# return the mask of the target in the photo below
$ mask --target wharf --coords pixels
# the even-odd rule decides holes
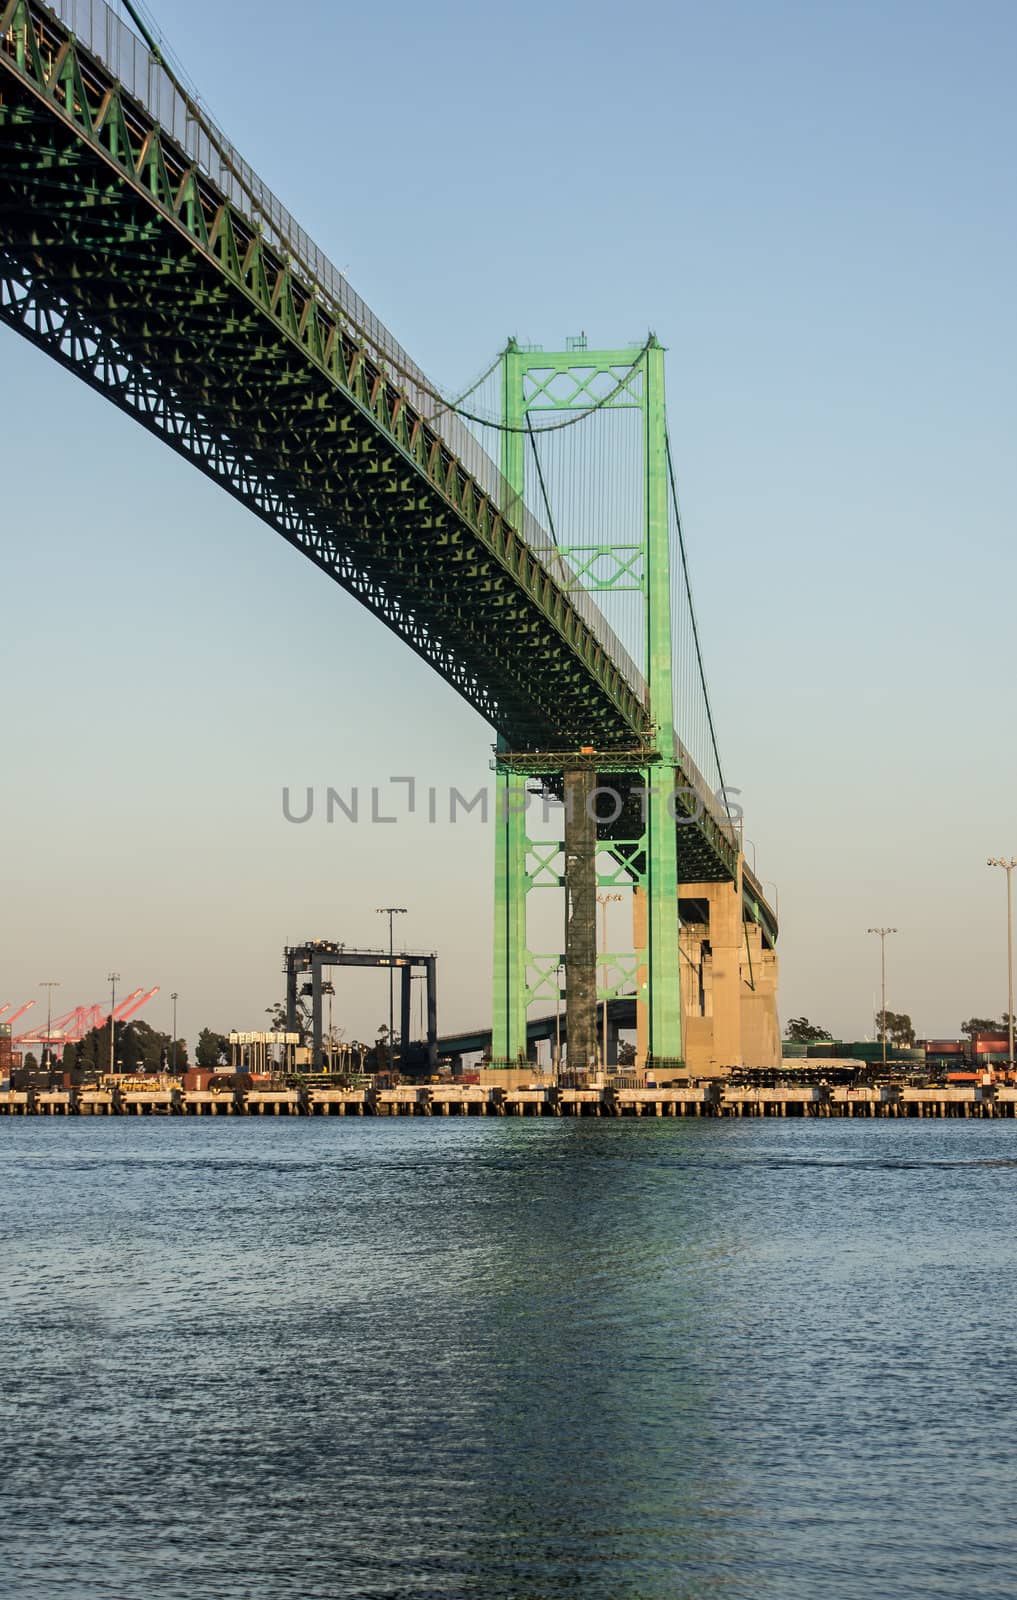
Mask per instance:
[[[1009,1118],[1017,1118],[1017,1087],[867,1087],[787,1086],[776,1088],[733,1087],[715,1081],[703,1085],[506,1088],[463,1084],[405,1085],[387,1089],[303,1087],[206,1090],[115,1088],[0,1090],[0,1116],[376,1116],[651,1117],[814,1117]]]

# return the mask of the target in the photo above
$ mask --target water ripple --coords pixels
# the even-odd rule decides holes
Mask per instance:
[[[5,1203],[0,1430],[0,1587],[6,1600],[296,1600],[484,1596],[489,1600],[991,1600],[1017,1592],[1011,1485],[1017,1321],[1017,1129],[1011,1124],[639,1124],[475,1121],[96,1122],[0,1124]]]

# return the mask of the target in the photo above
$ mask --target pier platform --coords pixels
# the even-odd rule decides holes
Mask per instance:
[[[96,1088],[0,1091],[0,1116],[362,1116],[465,1116],[675,1118],[680,1117],[1017,1118],[1017,1088],[984,1086],[876,1087],[783,1086],[776,1088],[735,1088],[715,1082],[665,1087],[560,1087],[551,1085],[508,1088],[467,1084],[405,1085],[387,1089],[352,1089],[313,1087],[184,1090],[173,1088]]]

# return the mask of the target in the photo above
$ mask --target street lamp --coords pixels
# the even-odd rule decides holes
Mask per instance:
[[[887,1062],[886,1051],[886,985],[885,942],[886,936],[899,932],[896,928],[886,927],[868,928],[868,932],[879,936],[881,941],[881,1028],[882,1050],[882,1065],[885,1072]]]
[[[1017,858],[988,858],[987,865],[1001,868],[1006,872],[1007,894],[1007,955],[1008,977],[1008,1031],[1009,1037],[1008,1060],[1008,1069],[1012,1073],[1014,1068],[1014,1005],[1013,962],[1012,872],[1017,863]]]
[[[61,986],[58,980],[44,980],[38,986],[47,988],[47,1019],[46,1044],[49,1055],[49,1066],[52,1067],[51,1013],[52,988]]]
[[[389,1059],[389,1066],[391,1071],[394,1063],[393,1045],[394,1027],[394,990],[393,986],[394,978],[394,916],[398,914],[407,914],[407,908],[399,907],[376,908],[378,914],[388,915],[389,921],[389,1032],[388,1037]]]
[[[172,1013],[173,1033],[170,1056],[170,1072],[174,1074],[176,1070],[177,1052],[176,1048],[177,1036],[177,1002],[179,997],[178,992],[172,992],[170,997],[172,1002]]]
[[[107,981],[111,984],[110,1040],[109,1061],[109,1071],[111,1078],[114,1074],[115,1068],[115,1000],[116,985],[121,975],[117,972],[109,972]]]
[[[597,894],[597,902],[601,909],[601,943],[602,953],[606,955],[607,943],[607,907],[610,903],[623,901],[622,893]],[[608,1052],[607,1045],[607,998],[605,993],[602,1004],[602,1049],[603,1069],[606,1073]],[[608,984],[608,968],[605,960],[602,966],[602,988],[606,991]]]
[[[328,1016],[326,1036],[327,1044],[323,1052],[325,1060],[315,1064],[331,1072],[334,1048],[333,1027],[333,1002],[335,991],[333,980],[327,980],[321,984],[321,992],[328,1002]]]

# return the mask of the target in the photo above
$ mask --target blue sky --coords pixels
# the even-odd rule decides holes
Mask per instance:
[[[805,1012],[846,1037],[867,1031],[879,972],[871,924],[894,924],[888,1000],[928,1035],[953,1034],[964,1016],[1005,1006],[1004,886],[985,856],[1017,852],[1013,703],[1015,334],[1014,11],[1006,5],[565,5],[352,7],[311,3],[281,21],[277,7],[162,0],[156,11],[165,36],[229,136],[429,374],[453,390],[484,368],[510,332],[554,347],[581,328],[603,346],[641,340],[652,327],[667,346],[669,403],[699,614],[726,771],[742,793],[760,875],[780,886],[783,1018]],[[67,1005],[101,997],[111,964],[128,983],[181,991],[181,1028],[251,1026],[281,991],[282,944],[316,935],[378,943],[377,904],[403,903],[406,940],[439,951],[442,1023],[455,1027],[489,1015],[490,834],[475,827],[286,825],[280,788],[381,783],[393,772],[474,790],[487,776],[491,731],[402,646],[246,511],[14,335],[0,329],[6,467],[3,496],[3,939],[0,1002],[30,997],[41,978],[61,978]],[[348,1032],[372,1032],[388,1009],[383,979],[342,993]]]

